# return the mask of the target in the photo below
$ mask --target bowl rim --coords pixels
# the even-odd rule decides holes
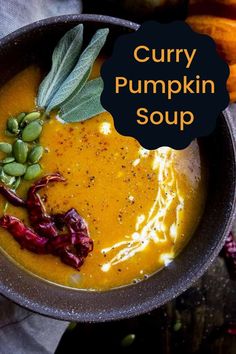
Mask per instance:
[[[7,44],[11,40],[15,40],[23,34],[32,30],[33,30],[43,27],[41,26],[51,25],[52,23],[69,22],[73,21],[90,22],[114,25],[120,27],[124,27],[128,29],[137,30],[140,26],[140,24],[124,19],[105,15],[95,14],[70,14],[66,15],[53,16],[30,23],[19,28],[5,35],[4,37],[0,38],[0,46]]]
[[[157,299],[157,294],[149,298],[144,302],[140,299],[140,304],[132,305],[132,301],[127,302],[122,300],[125,289],[134,288],[145,281],[134,285],[102,292],[79,290],[61,287],[29,274],[15,264],[2,254],[0,254],[0,293],[13,301],[30,310],[55,318],[65,320],[81,322],[103,322],[109,320],[115,320],[127,318],[139,315],[145,313],[154,309],[173,299],[188,288],[193,283],[203,275],[220,251],[231,228],[236,206],[236,184],[234,181],[234,199],[231,206],[230,214],[220,239],[215,248],[209,251],[209,258],[206,258],[198,268],[193,270],[189,277],[184,276],[175,284],[170,287],[169,291],[165,290],[165,294]],[[44,26],[60,23],[69,22],[80,22],[87,23],[91,22],[105,24],[109,24],[133,30],[137,30],[140,25],[129,21],[109,16],[88,14],[76,15],[77,14],[52,17],[29,24],[9,34],[0,40],[0,47],[4,46],[11,41],[15,41],[24,34]],[[234,159],[234,178],[236,173],[236,143],[233,134],[233,113],[229,107],[222,114],[224,117],[229,134],[230,142]],[[90,311],[89,306],[86,312],[81,310],[81,303],[76,307],[72,300],[76,293],[79,299],[86,297],[90,297],[87,301],[96,301],[98,295],[105,307],[99,308],[97,312]],[[110,308],[106,303],[114,294],[118,298],[121,305],[119,309]],[[46,295],[48,290],[52,295],[54,290],[56,297]],[[67,298],[62,300],[66,288]],[[58,301],[61,301],[58,308]]]

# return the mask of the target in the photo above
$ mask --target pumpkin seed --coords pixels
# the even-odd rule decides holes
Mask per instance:
[[[174,331],[176,332],[180,330],[182,326],[182,324],[180,320],[177,320],[174,325],[173,328]]]
[[[12,137],[16,135],[16,134],[11,133],[10,131],[6,129],[5,131],[5,135],[10,136],[8,137]]]
[[[31,180],[36,178],[41,174],[42,170],[41,166],[38,164],[34,164],[30,166],[27,169],[25,174],[24,175],[24,179],[27,180]]]
[[[77,322],[70,322],[70,323],[67,328],[68,331],[73,331],[77,326]]]
[[[18,123],[16,119],[17,118],[11,117],[10,117],[7,122],[7,129],[10,133],[15,134],[17,134],[19,130],[18,129]]]
[[[17,162],[21,163],[25,163],[27,158],[28,150],[28,145],[21,140],[19,138],[13,145],[13,154]]]
[[[31,142],[37,139],[41,133],[42,129],[42,125],[37,121],[32,121],[34,122],[31,122],[23,129],[22,134],[22,140],[25,142]]]
[[[13,187],[14,187],[14,191],[15,189],[16,191],[19,186],[21,182],[21,177],[16,177]]]
[[[10,163],[6,164],[3,167],[3,171],[7,174],[11,176],[15,176],[16,177],[24,175],[26,171],[26,166],[23,165],[23,164],[15,162]]]
[[[33,147],[29,154],[28,159],[31,163],[37,163],[42,157],[44,150],[44,148],[40,145],[36,145],[38,146]]]
[[[41,116],[40,112],[33,112],[26,114],[24,118],[23,118],[21,122],[21,126],[24,126],[22,125],[27,124],[31,122],[36,120],[37,119]]]
[[[9,156],[9,157],[4,158],[2,161],[3,164],[7,164],[15,161],[15,158],[13,156]]]
[[[27,114],[23,112],[19,114],[18,114],[16,118],[18,122],[18,124],[20,124],[26,115]]]
[[[3,153],[10,154],[12,151],[12,145],[8,143],[2,142],[0,142],[0,151],[5,152]]]
[[[127,347],[133,344],[134,341],[136,337],[135,334],[129,334],[123,338],[121,342],[121,346],[123,347]]]
[[[6,185],[8,186],[12,186],[15,181],[15,177],[10,176],[3,172],[5,171],[1,170],[0,174],[0,178],[1,182],[2,182]]]

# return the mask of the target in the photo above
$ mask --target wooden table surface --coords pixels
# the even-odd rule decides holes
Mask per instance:
[[[228,274],[224,261],[221,257],[218,257],[205,275],[193,286],[183,294],[168,304],[156,310],[151,313],[128,320],[124,320],[116,322],[110,322],[103,324],[77,324],[75,328],[67,331],[63,337],[56,354],[72,354],[82,352],[88,350],[104,353],[136,353],[139,351],[144,353],[177,354],[205,353],[212,354],[236,354],[236,335],[229,333],[231,328],[236,328],[236,281],[230,280]],[[133,343],[125,347],[122,344],[122,339],[129,334],[136,334]]]

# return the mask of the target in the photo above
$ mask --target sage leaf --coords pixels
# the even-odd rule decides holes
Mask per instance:
[[[109,31],[108,27],[97,31],[92,38],[88,46],[84,50],[81,55],[77,63],[74,68],[71,72],[66,79],[58,89],[47,107],[46,111],[47,113],[54,109],[59,107],[64,102],[75,92],[79,92],[85,84],[90,74],[92,67],[104,44],[106,40]]]
[[[49,103],[56,92],[72,70],[78,60],[81,50],[83,42],[83,26],[84,25],[80,24],[67,32],[61,39],[56,47],[53,52],[52,59],[52,66],[50,71],[44,79],[40,85],[38,93],[37,102],[38,106],[42,108],[46,108]]]
[[[80,122],[88,119],[96,115],[105,111],[101,104],[100,99],[101,93],[103,89],[103,81],[100,76],[99,78],[92,80],[88,81],[84,86],[82,90],[78,92],[69,100],[62,105],[59,114],[60,118],[67,122]]]

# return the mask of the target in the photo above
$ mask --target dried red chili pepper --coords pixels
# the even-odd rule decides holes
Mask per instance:
[[[230,334],[231,335],[236,335],[236,323],[229,323],[226,327],[226,333]]]
[[[4,185],[0,184],[0,194],[4,196],[7,200],[9,202],[13,205],[19,207],[17,206],[24,207],[26,205],[25,201],[18,196],[15,192]]]
[[[48,248],[50,252],[51,253],[60,257],[62,262],[71,266],[79,270],[88,254],[91,250],[91,247],[88,248],[87,240],[86,238],[86,243],[87,244],[83,245],[83,242],[80,237],[80,239],[77,243],[76,245],[72,245],[71,242],[71,235],[69,234],[63,234],[49,240]]]
[[[69,247],[66,248],[60,251],[60,257],[63,263],[64,263],[78,270],[80,270],[80,269],[83,264],[85,260],[85,257],[81,257],[77,255],[72,251],[71,251]]]
[[[5,215],[0,218],[0,226],[8,230],[21,246],[23,248],[25,248],[33,252],[40,254],[48,253],[47,251],[47,247],[48,239],[42,237],[37,234],[32,230],[26,226],[25,226],[23,222],[14,216]]]
[[[60,235],[53,240],[50,245],[60,253],[61,258],[63,262],[68,264],[78,269],[80,268],[84,261],[84,260],[93,249],[93,242],[90,237],[87,224],[74,208],[72,208],[64,214],[60,214],[54,215],[54,219],[57,226],[61,229],[65,226],[68,230],[70,234]]]
[[[46,186],[51,182],[60,182],[65,180],[61,175],[57,173],[57,174],[48,175],[43,177],[38,181],[31,187],[29,188],[26,202],[26,206],[28,211],[29,217],[30,222],[35,231],[41,235],[47,237],[47,238],[56,237],[58,234],[55,224],[51,216],[47,214],[44,206],[40,197],[37,193],[40,189]]]
[[[57,214],[53,216],[55,223],[59,229],[61,229],[65,226],[68,230],[71,238],[71,244],[74,245],[81,245],[79,246],[86,248],[85,253],[92,251],[93,247],[93,242],[90,237],[88,227],[86,222],[85,221],[78,213],[73,207],[64,214]],[[81,248],[81,253],[83,253],[82,249]]]
[[[74,236],[74,246],[71,242],[71,234],[59,235],[52,239],[50,239],[40,236],[28,227],[24,225],[22,221],[15,217],[7,215],[2,216],[0,219],[0,226],[8,230],[16,240],[21,246],[21,247],[38,254],[44,254],[51,253],[60,257],[62,262],[79,270],[84,262],[87,255],[92,249],[92,241],[88,236],[83,234]]]
[[[2,189],[9,201],[13,201],[14,205],[26,207],[29,215],[29,220],[35,231],[24,225],[22,221],[12,216],[4,215],[0,220],[0,226],[7,229],[19,243],[22,247],[39,254],[42,253],[44,254],[49,253],[59,256],[63,262],[79,270],[88,254],[93,248],[93,242],[90,237],[87,224],[74,208],[70,209],[64,214],[48,215],[40,197],[37,193],[38,190],[46,186],[49,182],[56,181],[64,181],[64,178],[58,174],[44,176],[29,189],[26,203],[18,197],[14,192],[10,193],[6,187]],[[68,233],[62,234],[58,234],[58,229],[62,230],[66,228]]]
[[[69,234],[61,234],[56,237],[51,239],[50,238],[50,242],[49,246],[50,250],[52,253],[56,253],[62,249],[69,246],[71,244],[70,240],[71,238]]]
[[[229,274],[232,279],[236,279],[236,239],[235,241],[232,233],[230,233],[226,240],[225,244],[222,251],[224,257],[229,271]]]

